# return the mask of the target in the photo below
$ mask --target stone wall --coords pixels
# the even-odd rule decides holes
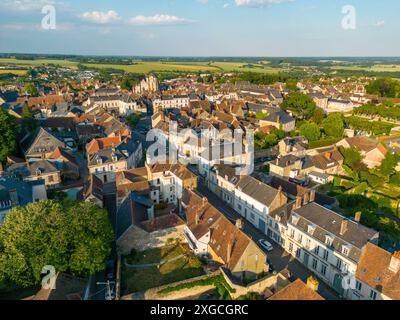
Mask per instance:
[[[191,288],[174,291],[167,294],[160,295],[158,292],[163,289],[169,287],[174,287],[181,284],[188,283],[213,277],[221,273],[218,271],[211,274],[207,274],[202,276],[192,278],[181,281],[158,287],[147,290],[143,295],[139,295],[134,293],[125,296],[120,299],[123,300],[135,300],[139,299],[150,300],[181,300],[186,299],[206,293],[208,291],[215,289],[214,285],[202,286],[198,286]]]
[[[140,228],[135,226],[131,226],[117,241],[117,249],[120,254],[125,255],[130,253],[133,248],[137,250],[142,251],[153,248],[157,248],[165,246],[167,244],[167,240],[171,238],[175,239],[179,239],[185,243],[186,241],[183,233],[184,225],[174,227],[149,233]]]
[[[227,282],[235,291],[234,293],[231,293],[232,298],[235,299],[239,297],[247,294],[251,292],[262,293],[267,289],[274,289],[274,293],[285,287],[291,282],[281,274],[272,275],[268,275],[251,283],[247,285],[242,285],[238,283],[232,279],[222,270],[222,274]]]

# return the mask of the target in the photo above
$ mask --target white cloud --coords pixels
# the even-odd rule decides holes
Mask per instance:
[[[295,0],[235,0],[236,5],[239,7],[261,7],[273,4],[277,4],[294,1]]]
[[[129,23],[133,25],[171,25],[186,24],[194,22],[194,21],[188,19],[170,15],[161,14],[157,14],[153,16],[141,16],[141,15],[134,17],[129,20]]]
[[[230,5],[229,3],[225,3],[223,6],[224,9],[228,8]]]
[[[81,18],[88,21],[96,23],[104,24],[120,20],[121,19],[117,12],[113,10],[109,10],[108,12],[102,12],[98,11],[86,12],[81,15]]]
[[[383,27],[385,25],[385,21],[383,20],[379,20],[381,21],[377,21],[374,25],[376,27]]]
[[[0,3],[0,7],[6,9],[6,10],[19,11],[26,11],[40,10],[46,5],[55,5],[62,4],[64,3],[59,3],[53,0],[1,0]]]

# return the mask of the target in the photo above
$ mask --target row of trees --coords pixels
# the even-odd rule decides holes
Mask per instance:
[[[104,269],[106,260],[111,251],[111,245],[114,236],[107,212],[93,204],[85,202],[79,202],[46,200],[36,203],[32,203],[24,207],[15,208],[11,210],[0,230],[0,282],[7,282],[19,286],[26,287],[39,284],[41,279],[41,273],[44,266],[54,266],[57,272],[67,272],[77,276],[86,277]]]
[[[375,117],[377,116],[391,120],[400,120],[400,106],[395,106],[392,104],[389,103],[380,105],[372,104],[366,104],[355,109],[353,113],[357,115],[363,115],[371,117]]]

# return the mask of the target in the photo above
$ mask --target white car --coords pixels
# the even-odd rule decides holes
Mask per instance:
[[[273,248],[272,244],[267,241],[264,239],[260,239],[258,242],[262,248],[263,248],[267,251],[269,252],[273,250]]]

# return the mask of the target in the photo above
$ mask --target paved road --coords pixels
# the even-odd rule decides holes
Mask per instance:
[[[243,219],[243,231],[256,242],[260,239],[267,239],[270,243],[274,244],[274,248],[272,252],[267,252],[261,247],[260,248],[266,252],[270,262],[278,273],[279,272],[286,268],[292,273],[295,278],[301,278],[305,283],[310,275],[315,275],[306,268],[299,262],[266,235],[247,221]],[[241,217],[237,212],[230,207],[217,196],[213,193],[205,186],[202,184],[198,184],[198,191],[205,197],[207,197],[208,201],[225,215],[231,222],[235,223],[236,220]],[[331,300],[338,300],[339,298],[337,294],[320,280],[319,293],[325,298]]]

